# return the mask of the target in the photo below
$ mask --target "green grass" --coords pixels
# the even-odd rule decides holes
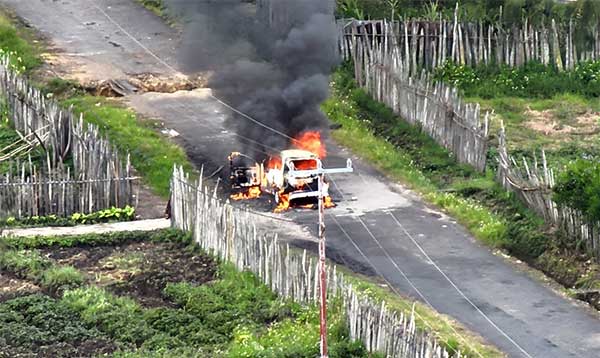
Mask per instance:
[[[29,72],[41,65],[42,61],[40,57],[40,46],[33,45],[33,36],[31,32],[20,27],[16,27],[11,20],[5,15],[0,12],[0,48],[6,53],[11,54],[11,63],[20,71]]]
[[[528,122],[532,121],[539,122],[541,115],[547,123],[556,123],[556,129],[560,129],[565,126],[572,126],[585,132],[593,130],[593,123],[588,123],[589,129],[581,126],[577,118],[583,115],[588,116],[593,120],[594,113],[600,112],[600,100],[593,98],[587,98],[573,94],[561,94],[548,99],[543,99],[508,97],[500,97],[492,99],[485,99],[477,97],[469,97],[466,101],[480,103],[484,110],[494,111],[496,118],[491,123],[490,127],[493,138],[500,129],[500,124],[503,120],[506,129],[509,151],[517,160],[523,157],[533,160],[534,153],[540,156],[541,149],[545,150],[549,165],[559,170],[572,161],[583,158],[600,158],[600,132],[583,135],[568,133],[546,133],[530,128]],[[552,129],[553,125],[548,124],[548,128]],[[496,144],[494,139],[491,144]],[[600,115],[598,119],[600,127]]]
[[[153,128],[153,122],[139,119],[133,111],[122,107],[117,102],[101,97],[81,96],[68,99],[62,103],[67,106],[72,105],[76,113],[84,113],[84,117],[87,122],[95,124],[122,153],[130,152],[132,164],[155,193],[163,197],[168,197],[171,176],[174,165],[182,165],[187,172],[192,172],[193,168],[183,149],[156,132],[156,128]]]
[[[135,0],[138,2],[148,9],[155,13],[157,16],[162,17],[164,14],[165,8],[166,10],[163,0]]]
[[[52,292],[56,292],[62,290],[79,287],[84,283],[85,279],[82,273],[81,273],[73,267],[69,266],[65,266],[61,267],[52,267],[44,271],[41,282],[43,286],[47,288]]]

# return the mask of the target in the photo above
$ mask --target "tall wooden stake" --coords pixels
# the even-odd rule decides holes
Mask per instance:
[[[346,168],[339,168],[323,169],[320,159],[316,169],[308,170],[296,170],[293,168],[288,172],[288,176],[295,177],[318,177],[318,198],[319,220],[319,250],[320,306],[320,358],[328,358],[327,337],[327,315],[326,304],[327,292],[326,281],[327,277],[326,272],[325,232],[324,211],[325,209],[324,204],[325,194],[324,196],[325,185],[324,178],[325,174],[330,174],[349,173],[353,172],[352,161],[348,158]]]
[[[328,358],[327,335],[327,316],[326,297],[327,293],[326,286],[326,256],[324,211],[324,197],[323,193],[324,183],[324,174],[320,173],[318,177],[318,185],[319,195],[318,199],[319,219],[319,256],[320,262],[319,266],[320,272],[320,346],[321,358]]]

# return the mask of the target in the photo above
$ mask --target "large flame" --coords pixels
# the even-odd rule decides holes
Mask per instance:
[[[298,137],[294,138],[293,144],[296,148],[309,151],[313,153],[322,159],[326,157],[326,149],[325,145],[321,140],[321,133],[317,131],[308,131],[301,133]]]
[[[253,186],[248,189],[248,190],[238,193],[230,195],[230,199],[238,201],[239,200],[243,200],[259,198],[261,194],[261,188],[257,186]]]

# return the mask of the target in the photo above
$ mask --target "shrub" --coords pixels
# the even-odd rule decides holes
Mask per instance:
[[[558,176],[554,190],[554,200],[560,205],[569,207],[581,211],[590,221],[595,222],[600,221],[600,163],[589,160],[579,159],[568,165],[565,171]]]

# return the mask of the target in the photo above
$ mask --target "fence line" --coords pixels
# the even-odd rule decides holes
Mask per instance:
[[[355,78],[358,84],[362,86],[377,100],[384,103],[409,123],[419,125],[439,143],[454,153],[459,162],[470,164],[482,172],[486,170],[488,123],[487,113],[482,127],[479,123],[479,105],[465,105],[456,90],[431,81],[423,73],[417,78],[409,75],[410,64],[402,54],[411,51],[414,58],[416,52],[407,49],[408,41],[404,43],[404,48],[388,36],[383,36],[379,39],[373,36],[345,36],[349,32],[353,34],[361,33],[360,26],[367,26],[354,21],[339,27],[343,29],[340,45],[344,58],[353,60],[355,68]],[[558,206],[552,199],[552,190],[555,180],[555,171],[548,167],[543,151],[540,163],[530,163],[524,158],[522,164],[518,162],[508,154],[505,132],[502,128],[499,138],[498,168],[496,178],[508,191],[514,192],[523,203],[543,218],[546,223],[558,227],[571,238],[581,244],[596,260],[600,259],[600,223],[590,223],[581,212],[571,208]],[[370,32],[377,31],[382,34],[393,34],[392,24],[382,21],[366,23],[375,26]]]
[[[572,19],[568,24],[557,24],[553,19],[548,23],[534,26],[524,19],[524,23],[507,28],[500,23],[495,25],[460,21],[456,13],[453,21],[448,21],[441,18],[437,21],[410,19],[388,23],[384,20],[352,21],[352,25],[346,26],[342,39],[346,42],[351,42],[358,38],[368,38],[386,42],[403,50],[399,54],[404,67],[413,75],[422,69],[430,70],[442,65],[447,61],[472,66],[496,64],[514,67],[523,65],[530,61],[537,61],[543,64],[553,66],[560,70],[573,69],[578,62],[600,59],[600,23],[588,30],[590,40],[578,43],[575,39],[576,28]]]
[[[579,242],[596,260],[600,259],[600,222],[594,223],[586,219],[584,214],[577,210],[559,205],[552,199],[553,188],[555,184],[555,172],[548,164],[543,150],[540,164],[536,158],[532,164],[524,158],[521,165],[512,157],[508,153],[504,128],[502,127],[499,137],[499,148],[497,178],[504,188],[516,194],[518,198],[539,215],[544,218],[544,221],[561,229],[571,238]]]
[[[97,127],[84,123],[82,115],[76,116],[71,109],[63,110],[56,101],[48,98],[38,89],[31,85],[29,81],[12,68],[9,57],[0,57],[0,94],[5,100],[5,104],[13,126],[23,137],[25,141],[35,142],[45,150],[45,163],[32,163],[31,158],[23,164],[16,161],[11,171],[0,176],[0,215],[18,216],[58,214],[56,215],[69,215],[75,212],[87,213],[113,206],[122,207],[134,204],[134,195],[132,169],[128,154],[123,160],[116,149],[105,139],[101,136]],[[80,182],[69,184],[52,182]]]
[[[202,182],[202,174],[198,182],[192,182],[182,168],[175,168],[171,184],[171,197],[172,225],[177,228],[192,232],[194,239],[201,247],[234,264],[239,270],[251,270],[268,286],[282,297],[292,299],[300,303],[317,303],[319,298],[318,260],[305,250],[301,252],[291,249],[289,245],[278,242],[277,236],[259,232],[253,216],[250,212],[238,209],[219,200]],[[416,329],[413,315],[398,314],[388,311],[384,302],[379,304],[358,293],[333,266],[327,266],[328,297],[341,297],[348,319],[351,339],[362,341],[371,352],[377,351],[385,353],[387,357],[422,358],[448,358],[449,354],[440,346],[430,332]]]
[[[485,171],[488,145],[488,133],[489,113],[484,114],[482,121],[479,104],[465,104],[456,89],[447,86],[440,82],[434,83],[423,71],[419,77],[410,76],[400,54],[404,51],[397,43],[389,42],[386,37],[381,41],[353,36],[349,40],[341,41],[341,52],[345,59],[354,61],[355,77],[358,84],[371,94],[374,99],[384,103],[400,116],[411,124],[419,126],[440,144],[453,153],[459,162],[469,164],[481,171]],[[355,32],[358,25],[354,22],[345,28]],[[386,28],[392,25],[382,21],[382,26]]]

